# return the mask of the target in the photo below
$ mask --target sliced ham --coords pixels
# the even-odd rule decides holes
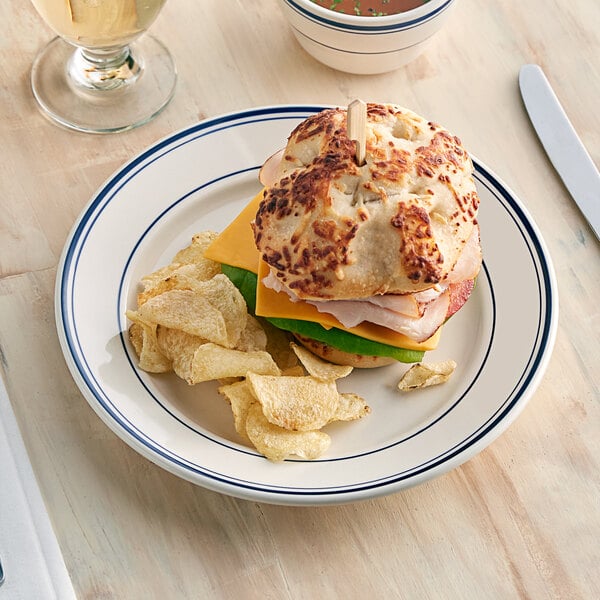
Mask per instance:
[[[450,284],[448,288],[450,299],[450,303],[446,317],[448,318],[458,311],[466,302],[474,288],[474,279],[470,279],[458,283]]]

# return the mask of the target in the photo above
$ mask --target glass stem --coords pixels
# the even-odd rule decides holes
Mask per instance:
[[[102,90],[113,89],[133,83],[141,73],[141,65],[133,58],[129,46],[125,46],[106,50],[77,47],[70,60],[67,69],[70,80],[75,87],[81,87],[91,90]]]

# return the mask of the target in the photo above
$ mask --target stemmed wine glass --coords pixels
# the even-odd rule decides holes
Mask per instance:
[[[147,122],[159,113],[173,96],[177,74],[171,55],[162,43],[150,35],[142,35],[154,21],[166,0],[32,0],[39,14],[58,35],[37,56],[32,66],[31,81],[33,93],[44,114],[64,126],[81,131],[99,133],[108,133],[127,130]]]

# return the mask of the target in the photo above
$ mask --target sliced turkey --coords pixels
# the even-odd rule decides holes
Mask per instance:
[[[480,243],[480,235],[479,226],[475,224],[469,237],[455,265],[444,281],[446,283],[458,283],[467,280],[472,280],[477,276],[482,262],[482,253]]]
[[[266,188],[271,187],[278,179],[279,166],[283,157],[284,149],[280,149],[266,160],[259,172],[259,182]]]
[[[347,300],[315,301],[307,301],[321,312],[332,314],[345,328],[351,328],[363,322],[370,322],[387,328],[402,334],[418,342],[425,341],[435,333],[443,323],[446,317],[450,303],[450,293],[446,290],[434,300],[428,303],[423,312],[422,316],[412,317],[375,304],[371,302]]]
[[[449,310],[451,298],[449,290],[436,290],[428,294],[421,292],[416,294],[394,295],[390,294],[355,300],[306,301],[320,312],[333,315],[345,328],[352,328],[363,322],[370,322],[390,329],[418,341],[423,341],[431,337],[443,323]],[[301,301],[290,289],[283,285],[274,274],[271,273],[261,281],[265,287],[287,294],[293,302]],[[421,297],[424,301],[419,304],[416,297]]]

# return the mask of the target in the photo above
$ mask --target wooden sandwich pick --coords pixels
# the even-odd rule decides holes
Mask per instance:
[[[348,105],[347,112],[347,133],[349,139],[356,141],[356,152],[355,156],[358,166],[365,165],[366,149],[366,135],[367,107],[365,102],[359,99],[355,99]]]

